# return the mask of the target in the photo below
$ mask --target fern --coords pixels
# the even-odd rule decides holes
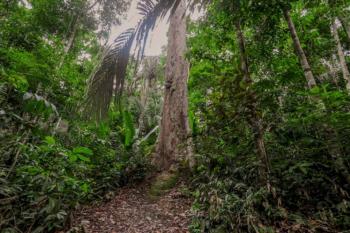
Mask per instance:
[[[127,111],[124,111],[123,114],[123,125],[125,140],[124,138],[124,143],[125,147],[129,147],[133,144],[133,140],[135,135],[135,130],[133,122],[133,119],[131,113]]]

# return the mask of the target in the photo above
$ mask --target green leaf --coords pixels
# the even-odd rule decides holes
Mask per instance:
[[[321,91],[321,89],[320,88],[316,86],[317,87],[312,87],[314,88],[310,89],[310,93],[315,95],[320,93]]]
[[[134,128],[132,116],[130,112],[126,111],[124,111],[123,114],[123,127],[124,131],[125,139],[124,143],[126,147],[130,147],[132,145],[134,136],[135,134],[135,128]]]
[[[28,82],[24,76],[16,74],[13,74],[8,77],[8,81],[17,89],[22,92],[24,92],[28,89],[29,85]]]
[[[84,156],[85,155],[77,154],[77,157],[81,160],[85,162],[90,162],[90,159],[89,158]]]
[[[56,142],[56,141],[53,137],[49,136],[46,136],[44,140],[46,144],[50,145],[54,145]]]
[[[73,149],[73,153],[77,154],[81,154],[91,156],[93,155],[93,151],[86,147],[77,147]]]
[[[77,161],[78,157],[76,154],[72,153],[70,153],[69,156],[69,161],[73,162]]]
[[[90,189],[89,185],[87,183],[83,183],[80,187],[81,189],[84,193],[88,193]]]

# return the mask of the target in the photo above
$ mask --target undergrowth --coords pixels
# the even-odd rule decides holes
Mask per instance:
[[[124,128],[115,125],[123,125],[123,116],[117,112],[107,121],[97,124],[93,122],[89,123],[82,119],[76,118],[58,125],[58,118],[48,105],[48,101],[38,95],[32,99],[23,99],[23,93],[19,92],[8,84],[2,84],[1,91],[2,102],[4,107],[0,116],[0,155],[0,231],[5,233],[20,232],[53,232],[64,227],[69,224],[71,213],[81,205],[104,198],[109,193],[117,188],[129,183],[139,181],[143,179],[148,169],[147,160],[141,153],[136,153],[131,150]]]

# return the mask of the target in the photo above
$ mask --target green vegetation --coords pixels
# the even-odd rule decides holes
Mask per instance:
[[[198,164],[194,178],[197,187],[195,208],[199,213],[193,223],[193,232],[341,232],[350,228],[349,189],[349,118],[350,97],[346,87],[348,80],[344,80],[340,69],[336,67],[334,75],[324,61],[337,65],[336,46],[330,30],[332,15],[326,1],[317,1],[313,4],[308,1],[297,1],[291,5],[292,18],[296,25],[302,45],[309,60],[318,85],[310,89],[306,88],[306,81],[294,49],[287,25],[280,11],[274,12],[272,6],[264,8],[263,0],[249,6],[241,5],[242,9],[237,9],[233,16],[228,0],[225,8],[223,1],[214,1],[209,10],[207,17],[200,22],[192,24],[189,57],[192,65],[189,85],[191,110],[196,120],[195,140]],[[251,124],[252,114],[248,106],[254,106],[263,126],[263,138],[269,159],[268,182],[264,178],[265,174],[264,165],[260,159]],[[243,29],[252,84],[244,83],[244,74],[240,69],[240,54],[234,23],[238,16]],[[338,28],[344,48],[349,48],[350,42],[342,28]],[[347,5],[344,0],[345,5],[338,4],[340,10]],[[349,14],[345,11],[338,14]]]
[[[0,233],[37,233],[64,230],[71,220],[72,213],[82,205],[101,200],[122,186],[141,181],[149,174],[161,171],[148,191],[151,198],[157,198],[176,186],[177,182],[186,178],[194,198],[191,232],[250,232],[254,233],[283,232],[346,232],[350,227],[350,42],[350,0],[211,0],[192,0],[191,5],[203,9],[203,16],[195,21],[180,17],[185,10],[184,0],[140,0],[139,9],[143,15],[136,29],[125,32],[110,46],[106,46],[112,27],[119,24],[130,3],[126,0],[89,1],[85,0],[6,0],[0,2]],[[171,20],[169,34],[168,54],[157,57],[145,57],[141,60],[149,31],[168,11],[172,11]],[[137,45],[138,55],[131,56],[133,40]],[[184,54],[186,29],[187,33],[187,55]],[[191,192],[184,188],[186,195]]]
[[[84,22],[79,23],[72,47],[65,55],[64,47],[72,19],[78,7],[73,4],[88,4],[84,1],[46,1],[33,0],[31,9],[21,5],[20,1],[1,1],[0,6],[0,166],[0,232],[52,232],[63,227],[69,220],[71,211],[80,205],[104,197],[106,193],[129,182],[143,179],[146,171],[146,162],[143,156],[131,152],[130,147],[134,136],[133,117],[129,110],[116,107],[111,111],[109,119],[99,123],[89,122],[81,112],[87,81],[97,61],[101,48],[98,42],[99,38],[94,31],[98,23],[91,15],[87,15]],[[120,7],[126,2],[120,1],[116,4]],[[112,14],[118,14],[119,9]],[[63,55],[65,59],[61,65]]]

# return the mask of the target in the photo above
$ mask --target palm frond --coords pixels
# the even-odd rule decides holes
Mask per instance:
[[[127,67],[130,56],[130,51],[134,41],[136,42],[136,49],[135,56],[137,63],[142,59],[145,51],[145,47],[150,31],[152,31],[156,25],[157,19],[165,17],[170,10],[172,14],[181,0],[140,0],[137,7],[140,13],[143,17],[139,22],[135,29],[130,29],[124,32],[117,37],[112,45],[107,48],[104,53],[101,62],[91,77],[88,87],[86,102],[85,112],[90,114],[90,118],[100,119],[106,117],[113,98],[118,99],[121,95],[124,86],[124,82],[126,75]]]
[[[171,15],[173,13],[180,1],[181,0],[140,0],[137,6],[138,11],[139,10],[140,14],[144,16],[140,22],[137,27],[137,32],[136,41],[138,46],[138,52],[136,55],[138,61],[141,60],[144,54],[146,42],[148,38],[149,34],[154,28],[158,19],[162,19],[166,16],[169,11],[171,11]]]
[[[89,81],[86,103],[85,112],[90,114],[89,118],[103,119],[108,112],[113,96],[117,97],[122,94],[127,68],[127,64],[129,60],[131,47],[135,37],[135,29],[128,29],[117,37],[112,45],[107,48],[102,56],[102,60],[95,70]]]

